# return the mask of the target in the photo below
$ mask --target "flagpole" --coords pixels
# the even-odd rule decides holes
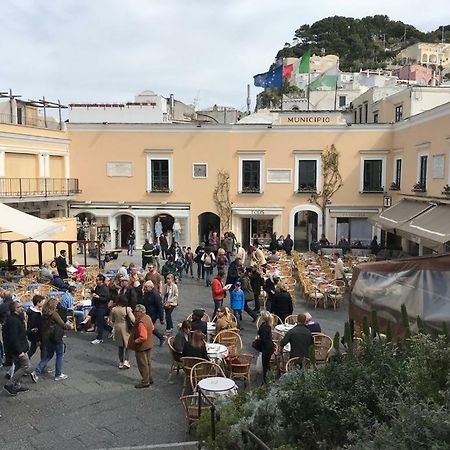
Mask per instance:
[[[338,110],[337,109],[337,104],[336,106],[337,100],[337,94],[338,82],[339,64],[339,60],[338,58],[337,63],[336,77],[335,88],[334,105],[334,111]]]
[[[282,61],[282,86],[280,88],[281,102],[280,111],[283,111],[283,92],[284,74],[284,65],[285,59],[283,56]]]

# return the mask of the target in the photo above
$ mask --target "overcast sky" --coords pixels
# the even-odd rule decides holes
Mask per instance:
[[[253,109],[255,94],[261,90],[253,87],[253,75],[266,71],[272,62],[277,51],[286,42],[291,42],[295,31],[302,24],[311,23],[327,16],[340,15],[359,17],[376,14],[387,14],[393,19],[409,23],[424,31],[434,30],[441,25],[450,23],[450,11],[448,0],[396,0],[357,1],[353,0],[329,0],[311,1],[288,0],[2,0],[0,16],[1,41],[0,66],[0,91],[11,88],[25,98],[40,98],[44,95],[51,100],[59,99],[63,102],[127,101],[146,88],[165,96],[174,92],[176,99],[192,104],[197,97],[201,108],[219,104],[244,109],[246,101],[246,84],[251,83]]]

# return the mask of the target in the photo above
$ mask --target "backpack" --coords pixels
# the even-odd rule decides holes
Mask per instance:
[[[212,265],[212,259],[210,255],[207,255],[204,260],[204,265],[212,266],[210,265]]]
[[[225,266],[226,262],[226,258],[224,256],[220,256],[218,259],[218,265],[223,266]]]

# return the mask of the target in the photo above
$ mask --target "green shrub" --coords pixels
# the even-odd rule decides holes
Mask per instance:
[[[448,448],[450,423],[450,375],[450,351],[448,341],[442,336],[435,340],[427,335],[418,335],[407,339],[400,347],[381,339],[363,341],[361,354],[357,357],[339,356],[320,370],[296,370],[289,372],[268,386],[239,394],[233,398],[222,400],[218,405],[221,419],[217,426],[217,439],[213,443],[210,436],[210,416],[202,417],[198,430],[199,438],[206,441],[209,449],[257,449],[251,442],[243,444],[241,431],[248,428],[273,449],[303,449],[313,450],[339,448],[421,448],[428,441],[433,444],[427,448]]]

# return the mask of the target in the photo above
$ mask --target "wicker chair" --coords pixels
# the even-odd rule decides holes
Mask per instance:
[[[170,383],[172,378],[173,372],[176,371],[177,376],[179,373],[180,369],[182,370],[183,369],[183,365],[181,360],[182,354],[176,351],[173,346],[174,336],[170,336],[168,339],[168,346],[170,354],[172,359],[172,363],[170,368],[169,371],[168,382]]]
[[[322,292],[319,291],[319,289],[311,285],[310,286],[307,292],[309,299],[314,302],[314,306],[316,309],[318,305],[322,303],[322,305],[324,304],[324,300],[325,296]]]
[[[295,358],[290,358],[287,362],[285,367],[285,371],[288,372],[300,366],[302,366],[301,365],[303,358],[299,357],[293,357]]]
[[[186,425],[186,433],[190,433],[192,427],[199,419],[199,395],[187,395],[185,396],[179,397],[185,411]],[[208,413],[210,410],[210,406],[206,402],[202,401],[200,409],[200,414]],[[212,402],[214,399],[208,396],[207,398]]]
[[[38,293],[43,296],[46,296],[49,292],[53,291],[57,291],[56,287],[50,284],[44,284],[38,287]]]
[[[280,349],[276,356],[277,356],[277,365],[278,373],[281,377],[286,371],[286,367],[288,362],[290,358],[289,356],[289,352],[283,351],[282,347]]]
[[[236,355],[241,352],[243,347],[242,340],[239,334],[236,329],[226,329],[228,330],[223,330],[218,333],[214,338],[213,343],[219,343],[226,346],[228,349],[229,355]]]
[[[250,376],[251,364],[254,358],[254,356],[250,354],[240,354],[235,357],[230,359],[228,367],[230,372],[228,377],[234,380],[242,380],[244,383],[245,388],[250,385]]]
[[[284,334],[279,332],[275,330],[273,330],[272,333],[272,340],[277,344],[279,344],[283,338],[284,336]]]
[[[205,360],[201,358],[191,357],[182,357],[181,360],[182,367],[185,374],[184,382],[183,384],[182,395],[184,395],[187,387],[190,386],[190,382],[191,372],[192,368],[198,363],[200,362],[204,362]]]
[[[210,316],[209,316],[205,311],[201,320],[205,322],[211,322]],[[193,314],[192,313],[185,319],[191,321],[192,319]]]
[[[343,280],[336,280],[332,282],[336,287],[337,285],[337,290],[333,292],[329,292],[327,296],[332,303],[334,308],[335,309],[343,304],[344,297],[346,288],[345,283]]]
[[[298,316],[296,315],[288,315],[285,320],[285,324],[289,324],[296,325],[298,322]]]
[[[315,362],[316,366],[322,366],[326,364],[333,348],[333,342],[332,338],[325,334],[321,333],[312,333],[314,341],[315,353]]]
[[[33,294],[29,293],[25,293],[20,296],[20,302],[22,303],[31,302],[33,298]]]
[[[200,381],[206,378],[215,377],[225,377],[225,374],[222,369],[219,365],[213,362],[202,360],[204,361],[199,362],[193,366],[190,372],[190,381],[192,392],[195,392],[197,386]]]

